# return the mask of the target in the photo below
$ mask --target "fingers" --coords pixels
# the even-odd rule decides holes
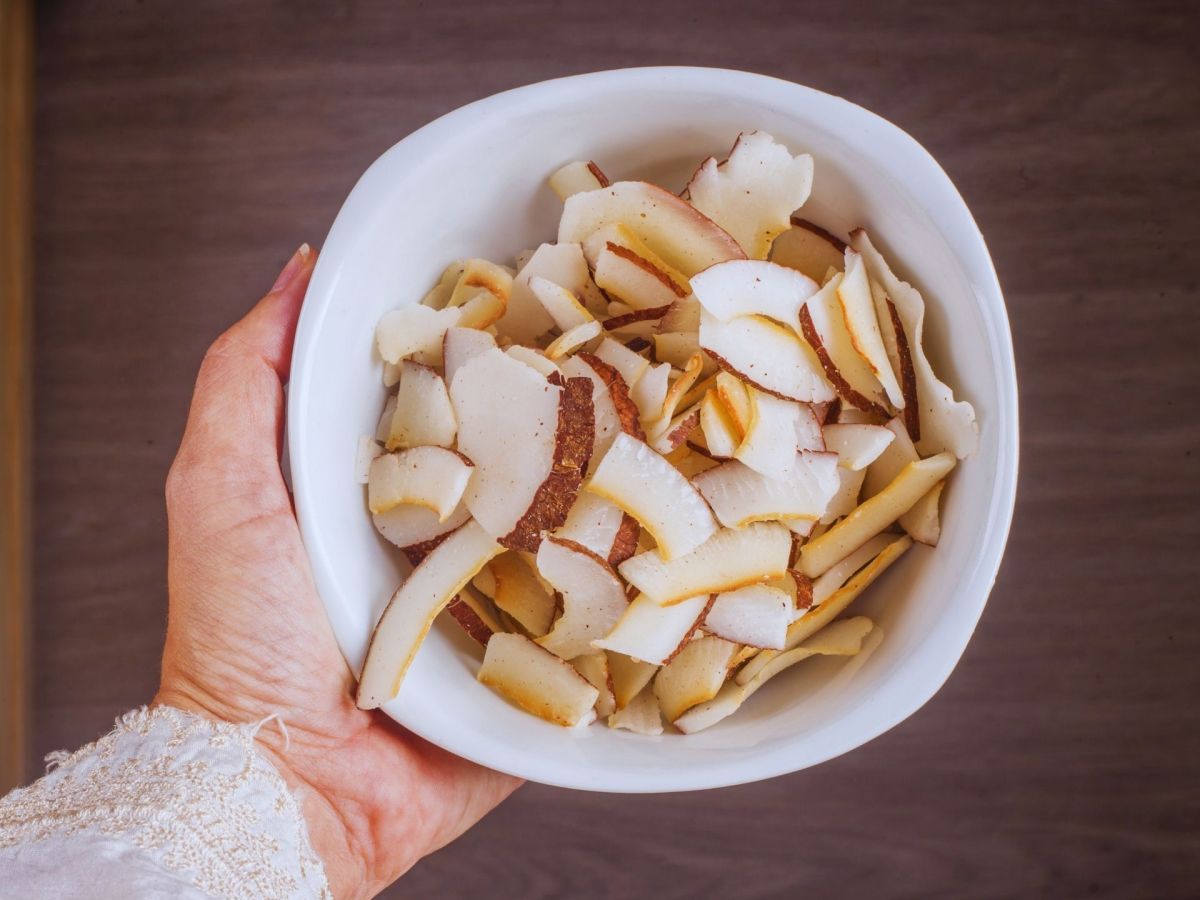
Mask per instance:
[[[184,438],[170,480],[178,483],[181,473],[203,480],[208,494],[213,482],[264,482],[272,488],[282,485],[279,469],[284,384],[290,368],[292,345],[299,313],[317,256],[306,243],[291,257],[268,294],[243,318],[220,336],[208,350],[198,375]]]

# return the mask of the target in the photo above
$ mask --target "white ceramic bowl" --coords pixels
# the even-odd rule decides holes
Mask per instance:
[[[887,121],[844,100],[780,80],[736,71],[695,68],[643,68],[582,75],[515,89],[462,107],[401,140],[374,163],[351,192],[328,235],[306,299],[295,343],[288,430],[297,511],[317,583],[340,647],[356,672],[361,666],[373,625],[403,574],[398,555],[373,529],[351,469],[357,437],[373,430],[385,396],[373,347],[374,325],[385,310],[418,301],[449,261],[474,255],[509,262],[515,253],[555,237],[560,204],[544,184],[548,173],[569,160],[594,158],[613,179],[646,179],[679,190],[702,157],[725,152],[740,130],[762,129],[815,159],[815,187],[804,215],[840,234],[863,224],[903,274],[923,289],[929,302],[927,345],[938,372],[978,410],[981,449],[954,472],[944,498],[944,532],[937,550],[917,546],[852,609],[875,618],[887,636],[865,660],[818,659],[801,664],[771,682],[735,715],[700,735],[649,738],[601,727],[564,730],[519,711],[474,680],[480,651],[452,625],[439,622],[422,648],[396,699],[383,709],[407,728],[457,755],[534,781],[588,790],[630,792],[693,790],[747,782],[799,770],[853,749],[907,718],[936,692],[962,655],[992,588],[1010,525],[1018,460],[1017,392],[1010,334],[1002,294],[986,246],[965,204],[946,174],[916,141]]]

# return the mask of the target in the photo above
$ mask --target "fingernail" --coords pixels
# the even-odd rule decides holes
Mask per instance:
[[[286,287],[295,277],[309,258],[311,254],[311,249],[308,243],[303,243],[293,255],[283,269],[272,287],[271,292],[279,291]]]

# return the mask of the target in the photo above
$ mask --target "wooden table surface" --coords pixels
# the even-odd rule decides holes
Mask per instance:
[[[163,479],[180,434],[193,377],[206,344],[260,294],[301,240],[320,241],[355,178],[384,148],[437,115],[498,90],[569,73],[651,63],[726,66],[777,75],[852,99],[907,129],[937,157],[962,191],[988,240],[1008,298],[1021,384],[1023,477],[1007,558],[976,637],[949,683],[918,715],[862,749],[815,769],[761,784],[689,795],[601,796],[529,786],[461,841],[423,862],[388,896],[471,897],[1186,897],[1200,890],[1200,573],[1197,539],[1200,337],[1197,18],[1194,4],[1149,2],[756,2],[386,2],[200,3],[59,0],[40,4],[37,47],[36,296],[36,752],[75,746],[105,730],[117,713],[147,700],[154,689],[165,615]]]

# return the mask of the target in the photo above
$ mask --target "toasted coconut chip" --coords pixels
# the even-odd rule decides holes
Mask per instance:
[[[591,340],[601,335],[604,327],[595,319],[574,327],[560,335],[547,347],[545,352],[547,357],[552,360],[561,358],[573,352]]]
[[[472,328],[456,327],[446,330],[443,340],[444,380],[447,386],[451,384],[457,372],[466,362],[490,349],[496,348],[495,338],[487,332]]]
[[[617,575],[604,559],[580,544],[550,536],[542,542],[537,555],[538,572],[562,595],[563,612],[549,633],[537,640],[542,646],[566,660],[592,651],[592,641],[608,634],[628,607],[623,585]]]
[[[476,523],[468,522],[456,531],[420,563],[391,599],[373,633],[358,688],[357,703],[361,709],[374,709],[397,695],[402,680],[436,616],[484,564],[503,549]]]
[[[736,644],[718,637],[706,636],[690,642],[666,665],[659,671],[654,682],[654,693],[664,717],[672,722],[690,708],[715,696],[725,681],[733,658],[738,649]]]
[[[843,400],[863,410],[883,410],[886,395],[866,360],[857,351],[846,325],[838,292],[844,278],[839,274],[808,300],[801,310],[799,321],[803,337],[815,351],[827,375]]]
[[[730,420],[734,427],[739,444],[749,428],[752,415],[749,387],[736,376],[727,371],[721,371],[716,375],[715,384],[718,398],[723,405]]]
[[[628,388],[632,389],[648,369],[650,365],[649,361],[624,345],[610,338],[605,338],[596,351],[595,357],[610,366],[618,372]]]
[[[477,677],[480,682],[492,688],[526,711],[555,724],[570,727],[592,721],[599,692],[568,663],[524,637],[513,634],[495,634],[489,642]]]
[[[715,263],[744,256],[742,249],[733,238],[690,205],[662,188],[642,182],[617,182],[603,189],[574,195],[566,200],[558,232],[558,242],[580,241],[606,225],[622,223],[669,265],[688,276]]]
[[[611,244],[646,262],[656,271],[666,275],[675,286],[674,293],[678,296],[687,296],[690,292],[690,285],[686,276],[670,265],[653,251],[629,228],[621,224],[612,224],[599,229],[587,237],[582,244],[584,254],[590,266],[594,269],[599,265],[601,255]]]
[[[820,418],[811,404],[800,404],[800,408],[796,431],[797,446],[799,450],[818,451],[824,451],[828,449],[823,434]]]
[[[576,161],[567,164],[554,172],[548,179],[548,184],[560,200],[564,201],[573,195],[605,187],[609,184],[608,179],[595,163],[590,161]]]
[[[715,389],[718,375],[722,374],[713,367],[713,371],[705,376],[705,369],[710,365],[707,356],[700,350],[700,355],[704,361],[701,371],[701,378],[693,384],[687,392],[683,394],[678,402],[677,409],[686,410],[694,408],[698,409],[701,402],[710,389]]]
[[[402,504],[413,504],[431,509],[438,515],[440,521],[445,522],[458,506],[472,473],[472,463],[454,451],[438,447],[418,447],[400,452],[381,455],[371,462],[368,477],[368,507],[373,514],[384,513]]]
[[[727,407],[721,401],[717,390],[709,390],[701,402],[700,411],[700,426],[704,436],[708,451],[711,455],[722,458],[732,458],[740,441],[740,435],[737,426],[729,415]]]
[[[754,523],[740,529],[722,529],[703,544],[689,553],[665,560],[659,551],[638,554],[621,564],[619,571],[626,581],[660,605],[670,605],[700,594],[717,593],[784,574],[788,568],[792,540],[787,529],[776,523]]]
[[[587,377],[593,384],[592,398],[595,422],[593,450],[590,462],[590,471],[594,471],[618,434],[623,431],[641,439],[644,435],[639,420],[637,408],[630,397],[628,389],[617,370],[602,361],[592,354],[581,352],[563,363],[563,370],[569,377]]]
[[[723,323],[706,314],[702,314],[699,337],[701,347],[723,368],[766,392],[782,398],[808,402],[833,399],[834,391],[822,372],[820,361],[812,349],[793,332],[763,317],[746,316]]]
[[[707,614],[703,626],[709,633],[735,643],[760,648],[783,649],[787,628],[791,622],[794,610],[793,598],[781,588],[760,584],[755,584],[719,594]]]
[[[693,450],[691,446],[685,443],[672,451],[665,457],[681,474],[690,479],[702,473],[716,468],[720,463],[703,453]]]
[[[504,352],[510,357],[519,361],[533,369],[541,375],[547,378],[563,371],[556,362],[549,359],[540,351],[519,344],[515,344],[506,348]]]
[[[863,487],[863,497],[870,498],[884,490],[909,463],[917,461],[919,457],[906,429],[900,419],[893,419],[885,426],[894,436],[883,452],[866,470],[866,477]],[[944,481],[933,487],[903,515],[898,520],[901,527],[917,541],[935,546],[940,536],[940,527],[938,506]]]
[[[854,348],[867,364],[895,408],[903,409],[906,401],[896,372],[885,345],[877,315],[875,302],[865,266],[860,255],[853,250],[848,249],[845,256],[846,262],[845,273],[837,288],[837,296],[842,309],[844,326]]]
[[[693,205],[732,235],[751,258],[760,260],[766,258],[776,237],[788,229],[792,212],[804,204],[810,194],[813,176],[813,159],[805,153],[794,158],[788,150],[763,131],[741,133],[731,150],[729,158],[720,164],[713,158],[704,161],[685,188]]]
[[[444,522],[440,520],[437,512],[423,506],[409,505],[399,505],[383,513],[372,515],[375,526],[384,538],[404,550],[419,550],[440,539],[461,526],[471,517],[466,505],[461,503]]]
[[[449,264],[443,272],[438,282],[421,300],[422,305],[435,309],[441,309],[446,306],[466,267],[466,261],[458,260]]]
[[[658,670],[658,666],[638,660],[617,652],[605,651],[608,661],[609,676],[612,681],[615,705],[618,710],[624,709],[631,702],[647,687]],[[657,701],[653,702],[657,713]]]
[[[549,380],[496,349],[474,358],[460,370],[451,386],[451,398],[460,425],[459,448],[477,464],[465,497],[474,517],[508,547],[536,551],[543,530],[561,526],[575,498],[591,454],[594,426],[590,381],[570,378],[564,388],[553,382],[562,380],[556,374]]]
[[[402,375],[397,394],[397,401],[386,444],[388,450],[425,446],[452,447],[457,433],[457,424],[445,382],[440,374],[429,368],[406,360],[401,363]]]
[[[462,314],[458,322],[459,326],[480,329],[484,329],[494,324],[503,315],[505,308],[505,299],[487,291],[480,291],[463,303],[460,307]]]
[[[582,298],[591,282],[588,266],[579,243],[562,242],[557,244],[541,244],[515,277],[505,313],[496,324],[499,333],[522,343],[532,343],[553,327],[554,321],[533,292],[529,282],[536,277],[543,278]]]
[[[385,362],[395,364],[419,352],[433,355],[440,362],[442,340],[448,328],[457,325],[463,312],[459,308],[436,310],[417,304],[384,313],[377,326],[376,337],[379,354]]]
[[[635,598],[608,636],[593,643],[595,647],[615,652],[654,665],[660,665],[671,659],[691,638],[711,600],[707,595],[696,596],[670,606],[660,606],[644,595]]]
[[[951,389],[936,377],[923,348],[925,304],[921,294],[911,285],[898,278],[872,244],[865,231],[858,229],[851,236],[851,244],[862,256],[871,278],[879,283],[895,305],[905,336],[915,374],[920,423],[919,435],[913,437],[917,448],[923,454],[931,455],[948,450],[961,459],[971,454],[978,447],[978,433],[973,407],[964,401],[955,401]]]
[[[636,519],[626,513],[607,558],[610,565],[615,567],[636,553],[641,539],[641,528]]]
[[[603,326],[606,331],[615,331],[626,329],[630,326],[639,323],[654,322],[662,318],[670,310],[670,305],[638,309],[632,309],[628,312],[611,316],[603,322]],[[616,306],[615,302],[612,306]]]
[[[649,431],[656,434],[669,430],[668,426],[674,426],[672,420],[679,406],[681,399],[686,396],[699,377],[703,364],[702,355],[698,352],[688,360],[682,373],[671,384],[664,397],[657,417],[650,425]]]
[[[457,595],[448,605],[446,610],[467,635],[485,647],[493,634],[504,631],[490,602],[468,585],[463,587]]]
[[[663,363],[649,368],[631,389],[630,394],[638,409],[641,423],[644,428],[658,419],[670,386],[670,375],[672,370],[669,364]]]
[[[599,694],[595,707],[597,716],[604,719],[616,712],[612,681],[608,667],[608,655],[603,651],[592,651],[570,660],[572,666],[591,684],[596,688]]]
[[[694,294],[706,311],[722,322],[746,315],[765,316],[791,328],[795,328],[800,308],[819,288],[817,282],[798,271],[768,262],[753,260],[734,260],[716,265],[694,276],[691,283]]]
[[[905,402],[902,410],[903,420],[910,435],[920,437],[920,411],[917,394],[917,379],[907,337],[896,306],[879,283],[871,280],[870,287],[882,339],[894,372],[899,380],[900,390]]]
[[[646,686],[627,704],[608,717],[609,728],[628,730],[640,735],[651,736],[661,735],[663,731],[662,716],[658,702],[651,687]],[[649,667],[651,676],[656,671],[655,667]]]
[[[732,714],[754,693],[771,678],[798,662],[816,655],[854,656],[863,648],[865,638],[872,629],[873,623],[864,617],[858,617],[830,625],[825,631],[830,633],[815,636],[811,641],[786,652],[773,655],[769,661],[761,667],[756,676],[744,682],[730,681],[711,701],[695,707],[674,723],[684,734],[691,734],[712,726]]]
[[[699,328],[702,308],[697,299],[693,295],[689,296],[673,303],[671,308],[665,316],[659,321],[659,333],[696,333]]]
[[[825,512],[820,518],[820,523],[831,524],[843,517],[848,515],[858,506],[861,489],[865,474],[865,470],[855,470],[843,467],[838,467],[837,472],[839,486],[829,503]]]
[[[609,241],[599,253],[595,267],[594,278],[597,285],[610,296],[618,298],[629,306],[632,310],[663,309],[663,313],[654,317],[661,318],[673,302],[687,295],[687,290],[676,282],[668,272],[632,250]]]
[[[575,327],[593,321],[594,317],[571,291],[541,276],[532,276],[529,280],[529,288],[551,317],[558,328],[565,332]]]
[[[630,395],[629,383],[618,367],[610,364],[598,355],[581,352],[579,356],[607,386],[622,431],[641,440],[644,436],[640,422],[637,406]]]
[[[894,434],[887,427],[862,424],[830,424],[823,429],[823,435],[828,449],[838,454],[842,467],[858,470],[864,469],[875,461],[894,440]]]
[[[897,534],[885,533],[872,538],[848,556],[833,566],[818,578],[812,581],[812,603],[818,606],[834,594],[856,573],[875,559],[884,550],[898,539]]]
[[[672,419],[666,427],[659,430],[651,445],[659,453],[666,455],[683,445],[695,430],[699,427],[700,419],[700,411],[698,406],[692,409],[687,410]]]
[[[655,538],[660,553],[669,559],[688,554],[717,532],[717,524],[706,503],[692,485],[665,459],[645,444],[624,433],[616,438],[587,486],[587,490],[610,500],[632,516]]]
[[[904,535],[888,543],[870,562],[824,600],[818,601],[820,580],[814,584],[814,605],[808,613],[795,621],[789,626],[785,643],[786,649],[792,649],[833,621],[839,615],[871,584],[912,546],[912,539]],[[776,655],[776,651],[764,650],[751,660],[737,673],[736,681],[744,683],[754,678]]]
[[[824,283],[828,270],[841,271],[844,264],[845,242],[807,220],[794,216],[790,219],[792,227],[777,237],[772,246],[770,256],[771,260],[780,265],[795,269],[814,279]]]
[[[556,537],[577,543],[606,559],[612,552],[626,520],[626,514],[612,502],[588,491],[583,491],[579,495],[563,525],[553,533]]]
[[[728,528],[740,528],[753,522],[800,519],[815,521],[823,515],[839,485],[836,460],[831,454],[802,454],[788,479],[778,480],[763,475],[736,461],[727,462],[694,476],[693,483],[712,508],[721,524]]]
[[[511,272],[504,267],[486,260],[474,258],[466,261],[459,278],[447,302],[448,307],[461,307],[484,291],[501,300],[502,306],[506,304],[511,291],[513,279]]]
[[[907,513],[900,520],[901,525],[915,540],[930,546],[936,546],[940,538],[941,528],[938,508],[945,481],[941,481],[936,485]]]
[[[774,397],[751,387],[748,393],[750,404],[750,419],[743,438],[733,455],[737,460],[768,477],[784,480],[790,477],[797,460],[797,432],[801,415],[800,404]]]
[[[804,546],[799,567],[804,574],[814,578],[898,519],[950,472],[956,462],[953,454],[943,453],[933,457],[908,464],[884,490],[862,504],[829,531]]]
[[[354,464],[354,474],[355,482],[361,484],[368,484],[370,463],[384,452],[382,445],[369,435],[361,435],[357,441]]]
[[[510,615],[527,633],[536,638],[545,634],[550,630],[557,608],[555,597],[546,589],[529,564],[516,553],[506,553],[491,561],[485,570],[481,571],[473,583],[484,593],[489,595],[498,609]]]

